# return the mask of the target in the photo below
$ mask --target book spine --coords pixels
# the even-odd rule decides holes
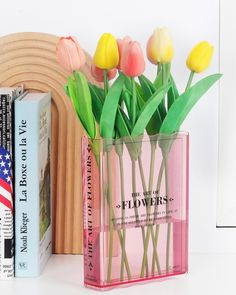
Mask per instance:
[[[36,103],[20,101],[16,101],[15,106],[15,249],[15,273],[16,277],[33,277],[39,275],[39,182],[39,115],[38,104]]]
[[[7,135],[7,130],[8,122],[7,122],[9,118],[9,110],[7,100],[11,100],[10,99],[9,95],[1,95],[2,107],[2,131],[1,142],[1,146],[4,148],[9,148],[9,145],[7,143],[7,137],[10,135]]]
[[[0,95],[0,143],[2,143],[2,139],[3,127],[3,107],[2,102],[2,98]]]
[[[13,210],[12,173],[12,143],[11,139],[12,133],[12,112],[11,108],[12,104],[12,99],[11,95],[0,95],[0,159],[0,201],[0,279],[3,280],[12,278],[14,275],[14,251],[13,247],[14,243],[13,237],[14,233],[13,224]],[[8,179],[6,175],[10,177]]]
[[[39,140],[39,164],[40,170],[39,189],[40,193],[39,198],[40,199],[39,203],[40,213],[39,211],[40,221],[40,250],[40,262],[39,260],[40,268],[40,273],[48,261],[48,260],[52,252],[52,236],[51,213],[51,191],[50,162],[50,153],[51,131],[51,102],[50,95],[48,94],[41,100],[40,107],[40,112],[39,119],[40,117]]]
[[[102,275],[100,265],[101,259],[100,254],[100,233],[97,229],[99,226],[100,214],[95,214],[95,211],[99,211],[98,203],[100,202],[99,197],[99,176],[95,159],[90,142],[85,138],[83,138],[82,145],[82,178],[83,214],[84,232],[83,230],[84,244],[84,285],[91,285],[95,286],[99,285],[100,280]]]

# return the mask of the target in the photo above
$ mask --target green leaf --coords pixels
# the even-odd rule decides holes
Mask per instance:
[[[102,98],[101,93],[98,89],[98,87],[93,87],[96,85],[89,84],[89,87],[92,99],[92,107],[94,116],[98,124],[99,124],[102,111],[103,105],[103,96]]]
[[[150,80],[143,75],[142,75],[138,77],[140,83],[144,96],[145,100],[147,101],[152,95],[156,90],[155,86],[154,86]]]
[[[137,100],[138,108],[140,111],[145,103],[145,101],[143,97],[144,96],[142,96],[137,93],[138,95],[137,96]]]
[[[179,96],[179,94],[176,84],[172,75],[170,75],[170,81],[172,85],[171,87],[173,91],[175,98],[176,100]]]
[[[79,110],[79,105],[78,100],[76,94],[76,84],[74,78],[70,76],[69,78],[68,76],[68,87],[69,97],[71,98],[72,102],[77,114],[79,115],[80,111]]]
[[[86,78],[85,77],[81,72],[76,71],[75,73],[74,71],[75,85],[75,89],[72,89],[73,97],[73,103],[78,111],[79,117],[81,120],[81,122],[85,128],[90,138],[93,139],[96,137],[96,130],[95,121],[92,109],[92,101],[91,96]]]
[[[128,90],[124,87],[123,86],[122,95],[122,102],[124,102],[129,115],[130,115],[131,101],[131,96]]]
[[[131,94],[132,92],[131,78],[127,76],[125,76],[124,86]]]
[[[166,84],[155,92],[144,105],[139,115],[136,123],[132,131],[131,135],[134,136],[138,136],[143,134],[145,129],[147,125],[157,108],[160,103],[170,87],[170,83],[169,83],[167,84]]]
[[[118,106],[116,121],[116,129],[117,129],[120,136],[121,137],[130,137],[130,132],[131,128],[129,120],[123,110],[119,107]]]
[[[124,100],[125,100],[127,110],[129,118],[131,118],[131,107],[132,91],[132,86],[131,79],[128,77],[125,78],[124,92],[126,96]],[[143,95],[144,95],[141,87],[136,81],[135,83],[136,89],[137,105],[137,114],[140,109],[140,107],[139,103],[138,103],[140,99],[143,100]]]
[[[140,85],[136,82],[135,83],[136,87],[136,91],[137,95],[141,96],[142,98],[144,95],[143,91]]]
[[[122,91],[124,92],[124,99],[127,110],[130,115],[131,101],[131,96],[127,90]]]
[[[162,69],[161,69],[157,76],[156,77],[156,78],[153,83],[156,89],[160,88],[162,84]]]
[[[116,127],[120,136],[123,140],[129,152],[130,156],[133,160],[137,160],[137,159],[141,152],[141,142],[143,141],[137,142],[132,140],[134,139],[132,138],[130,133],[131,127],[131,123],[127,117],[124,111],[119,107],[118,106],[116,121]]]
[[[171,86],[167,94],[168,110],[169,110],[171,106],[174,102],[179,96],[178,90],[176,86],[175,82],[172,76],[173,75],[170,75],[170,79],[169,77],[171,84]]]
[[[70,97],[75,110],[78,117],[81,123],[87,134],[89,134],[89,130],[88,132],[87,127],[81,115],[80,110],[79,101],[77,95],[76,84],[75,80],[73,76],[69,76],[71,77],[68,77],[68,87],[69,97]]]
[[[96,85],[89,83],[89,85],[93,85],[93,87],[97,94],[100,98],[102,102],[105,100],[104,93],[104,89],[99,87]]]
[[[159,89],[163,83],[167,83],[165,82],[169,81],[170,71],[171,67],[171,63],[167,63],[162,65],[162,68],[155,80],[153,84],[155,85],[156,89]],[[165,117],[167,112],[166,109],[165,103],[165,99],[163,97],[163,100],[159,106],[159,112],[162,120],[164,120]],[[163,67],[165,71],[165,81],[163,81]]]
[[[216,74],[207,77],[198,82],[188,90],[178,97],[178,99],[173,103],[164,120],[160,130],[160,133],[170,134],[176,131],[178,131],[181,125],[193,107],[198,101],[216,81],[219,80],[222,75],[220,74]]]
[[[162,124],[162,119],[161,121],[160,115],[158,110],[156,110],[148,123],[146,127],[146,132],[147,130],[148,135],[154,135],[158,133]]]
[[[120,98],[124,83],[125,78],[123,74],[121,73],[117,79],[113,84],[109,90],[104,103],[102,112],[100,120],[100,133],[103,138],[106,138],[111,139],[113,135],[115,120]]]
[[[162,69],[161,69],[156,78],[154,82],[153,83],[156,88],[157,89],[161,87],[163,83],[162,80]],[[165,67],[165,72],[167,80],[168,79],[170,75],[171,63],[167,63],[161,66]]]
[[[156,110],[153,115],[150,119],[149,123],[147,125],[146,129],[148,134],[151,135],[158,133],[162,123],[162,121],[159,110],[157,107]],[[152,82],[143,75],[139,77],[139,79],[144,96],[146,102],[156,91],[156,89]]]
[[[68,85],[66,83],[63,87],[65,92],[66,93],[68,97],[70,97],[69,92]]]
[[[161,82],[164,83],[165,83],[170,80],[169,79],[170,75],[171,63],[165,63],[167,64],[163,64],[162,66],[165,71],[165,76],[164,81]],[[165,117],[167,112],[165,103],[165,99],[164,98],[159,107],[159,109],[162,120],[163,121]]]

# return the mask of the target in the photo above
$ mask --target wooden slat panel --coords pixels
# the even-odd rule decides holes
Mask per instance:
[[[58,65],[55,54],[55,50],[58,37],[53,35],[38,33],[17,33],[0,38],[0,86],[11,86],[23,84],[26,89],[32,91],[52,92],[52,139],[51,152],[52,174],[52,199],[53,249],[54,253],[63,253],[78,254],[82,253],[82,205],[81,182],[81,143],[82,129],[75,115],[70,101],[66,96],[63,90],[63,86],[66,82],[67,78],[67,73]],[[87,54],[87,61],[82,71],[90,81],[94,82],[90,74],[91,59]]]

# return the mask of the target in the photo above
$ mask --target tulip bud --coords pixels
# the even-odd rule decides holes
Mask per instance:
[[[143,53],[141,47],[139,43],[135,41],[131,41],[126,44],[122,53],[121,64],[120,68],[122,72],[126,75],[130,77],[134,77],[142,75],[145,69],[145,63]]]
[[[117,69],[120,70],[120,65],[122,56],[122,52],[123,52],[126,45],[128,43],[133,40],[128,36],[127,36],[122,39],[117,39],[118,48],[119,52],[119,62],[117,66]]]
[[[104,70],[101,69],[97,67],[93,64],[92,63],[91,69],[91,73],[94,78],[97,82],[104,82]],[[112,80],[116,75],[117,74],[117,70],[115,67],[114,69],[108,70],[107,71],[107,78],[108,80]]]
[[[212,46],[206,41],[202,41],[193,48],[190,53],[187,59],[186,64],[189,69],[193,72],[199,73],[204,71],[209,65],[213,54],[213,46]]]
[[[166,28],[157,28],[149,39],[148,41],[146,50],[149,61],[154,64],[160,63],[164,64],[170,62],[172,59],[174,54],[173,43],[172,38],[168,29]]]
[[[94,63],[98,68],[103,69],[107,69],[107,70],[115,68],[118,65],[119,61],[119,54],[117,42],[114,36],[108,33],[104,33],[101,37],[98,43],[94,56]]]
[[[72,71],[80,70],[81,67],[85,64],[86,60],[86,58],[83,50],[80,46],[77,41],[74,37],[68,36],[70,37],[61,37],[58,42],[56,48],[56,53],[59,64],[67,71],[70,73],[74,72]]]

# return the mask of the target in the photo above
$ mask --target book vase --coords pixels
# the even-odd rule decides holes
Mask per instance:
[[[100,139],[92,141],[85,136],[82,140],[82,162],[84,225],[84,285],[88,287],[103,290],[127,284],[134,284],[151,280],[184,274],[188,269],[188,134],[179,132],[171,135],[165,135],[159,134],[152,136],[145,135],[137,138],[122,138],[115,140]]]

